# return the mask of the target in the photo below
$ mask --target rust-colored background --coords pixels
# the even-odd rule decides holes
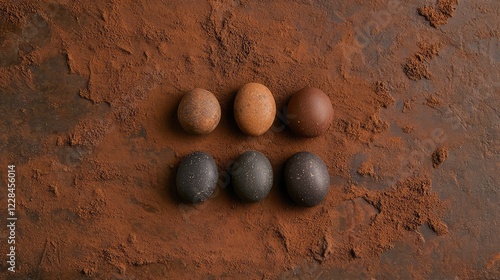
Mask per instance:
[[[389,279],[500,279],[499,132],[500,7],[497,1],[439,1],[437,7],[434,1],[137,1],[0,1],[0,100],[1,256],[1,279]],[[327,199],[315,208],[300,208],[292,203],[283,189],[282,170],[287,158],[302,149],[317,153],[326,163],[333,183]],[[305,86],[319,87],[330,96],[335,111],[332,125],[326,134],[312,140],[295,137],[283,124],[283,107],[292,93]],[[261,137],[248,137],[240,132],[231,113],[236,90],[246,82],[259,82],[268,86],[275,96],[279,113],[273,127]],[[221,176],[216,193],[207,202],[195,206],[181,203],[174,187],[176,167],[182,157],[198,149],[211,153],[217,162]],[[276,179],[269,197],[256,204],[242,203],[232,191],[228,181],[230,162],[246,150],[257,149],[270,158]],[[183,93],[195,87],[207,88],[217,96],[222,108],[222,119],[216,130],[207,136],[185,135],[176,119],[176,108]],[[6,188],[8,163],[17,165],[17,272],[7,273]],[[434,27],[418,11],[419,6],[433,13]]]

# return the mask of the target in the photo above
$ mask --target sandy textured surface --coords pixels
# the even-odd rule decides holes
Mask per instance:
[[[83,1],[1,1],[0,7],[0,177],[1,271],[11,279],[326,279],[337,277],[345,279],[500,279],[499,126],[500,9],[496,1],[412,1],[141,1]],[[301,208],[292,203],[283,188],[283,165],[292,154],[304,150],[314,152],[326,163],[333,183],[325,202],[314,208]],[[318,87],[330,97],[334,111],[332,126],[322,136],[309,139],[296,137],[285,125],[283,107],[294,92],[306,86]],[[194,206],[182,203],[175,191],[176,168],[183,156],[201,149],[214,156],[221,177],[216,192],[207,202]],[[232,105],[237,89],[249,81],[267,85],[276,100],[278,115],[271,129],[259,138],[243,135],[234,120]],[[235,195],[228,180],[230,163],[246,150],[257,150],[269,157],[276,178],[267,199],[254,204],[243,203]],[[222,115],[219,126],[208,136],[195,136],[184,133],[175,114],[183,93],[200,86],[214,93],[221,105]],[[16,273],[7,275],[7,242],[7,164],[16,164]]]

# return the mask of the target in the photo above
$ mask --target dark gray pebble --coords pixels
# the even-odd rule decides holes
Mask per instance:
[[[304,206],[311,207],[317,205],[323,201],[328,193],[330,186],[330,177],[326,166],[322,160],[315,154],[308,152],[299,152],[292,156],[287,162],[285,166],[285,182],[287,191],[292,199],[297,203]]]
[[[216,164],[213,158],[205,152],[195,152],[185,157],[180,163],[177,171],[176,180],[177,191],[183,200],[193,203],[198,203],[204,201],[210,197],[215,190],[218,179],[218,172]]]
[[[233,187],[236,193],[242,200],[250,202],[257,202],[268,196],[273,184],[273,173],[271,163],[262,153],[255,151],[247,151],[238,157],[233,164],[231,171],[231,178]]]

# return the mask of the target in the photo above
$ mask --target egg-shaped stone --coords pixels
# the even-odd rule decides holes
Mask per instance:
[[[245,134],[253,136],[258,136],[263,134],[270,128],[274,121],[276,114],[276,105],[274,97],[270,90],[265,86],[259,83],[248,83],[239,89],[239,90],[235,98],[234,107],[234,116],[239,127]]]
[[[183,96],[178,107],[177,114],[179,122],[184,130],[189,133],[196,134],[206,134],[212,132],[217,126],[221,118],[221,107],[216,97],[210,91],[200,88],[195,88]]]
[[[234,162],[231,169],[231,180],[234,191],[242,200],[250,202],[257,202],[268,196],[273,184],[273,173],[271,164],[267,157],[258,151],[247,151],[238,157]]]
[[[286,189],[293,201],[300,205],[310,207],[317,205],[323,201],[327,195],[330,187],[330,177],[326,166],[319,156],[309,152],[299,152],[292,156],[286,163],[284,172],[285,178]]]
[[[306,87],[293,94],[287,105],[286,114],[288,122],[290,128],[296,135],[306,137],[316,137],[324,133],[330,126],[333,116],[333,109],[330,98],[325,93],[319,89],[311,87]]]
[[[192,203],[198,203],[206,200],[212,195],[216,187],[218,179],[218,173],[217,166],[213,158],[209,154],[199,151],[191,154],[182,159],[178,167],[176,178],[176,184],[178,193],[183,200]]]

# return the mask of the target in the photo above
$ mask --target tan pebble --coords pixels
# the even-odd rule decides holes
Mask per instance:
[[[237,93],[234,104],[234,115],[239,128],[246,134],[253,136],[258,136],[263,134],[270,128],[274,121],[276,113],[276,104],[273,96],[270,90],[264,85],[257,83],[246,83]]]

